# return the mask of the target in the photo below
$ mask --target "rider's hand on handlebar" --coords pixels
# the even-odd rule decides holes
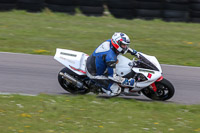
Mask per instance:
[[[131,54],[132,55],[137,56],[135,57],[139,58],[139,54],[136,50],[132,49]]]
[[[138,52],[135,54],[136,58],[140,59],[139,58],[139,53]]]
[[[137,53],[137,51],[133,49],[131,51],[131,55],[136,55]]]

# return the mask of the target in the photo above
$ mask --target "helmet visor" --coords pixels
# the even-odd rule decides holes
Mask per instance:
[[[126,51],[128,49],[129,45],[130,44],[126,44],[121,41],[119,41],[119,46],[124,50],[122,51]]]

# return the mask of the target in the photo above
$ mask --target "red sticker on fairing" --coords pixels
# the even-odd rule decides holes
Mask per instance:
[[[150,78],[152,77],[152,74],[150,73],[149,72],[147,77]]]

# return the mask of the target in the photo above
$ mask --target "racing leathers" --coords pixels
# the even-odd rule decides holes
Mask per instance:
[[[118,61],[117,58],[118,54],[119,54],[113,46],[112,47],[111,40],[107,40],[97,47],[93,53],[88,57],[86,65],[86,71],[87,76],[99,84],[99,86],[101,86],[103,91],[107,93],[108,95],[113,96],[120,94],[121,90],[121,88],[118,84],[133,86],[134,84],[134,79],[131,80],[131,81],[127,79],[117,75],[116,72],[115,67]],[[132,54],[132,55],[136,55],[137,53],[138,52],[129,48],[128,49],[126,52],[128,52]]]

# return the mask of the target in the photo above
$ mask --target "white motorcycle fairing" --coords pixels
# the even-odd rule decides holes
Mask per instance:
[[[70,50],[57,48],[56,51],[56,55],[55,53],[54,59],[56,60],[71,70],[79,75],[86,75],[86,61],[89,56],[90,55],[84,54],[86,53]]]
[[[116,66],[116,71],[119,76],[124,76],[131,72],[132,69],[135,73],[140,73],[144,75],[148,80],[140,82],[136,82],[136,84],[134,90],[134,91],[138,91],[152,84],[153,83],[162,76],[162,70],[160,65],[158,61],[154,56],[150,56],[142,53],[138,53],[141,55],[151,62],[152,64],[156,66],[158,70],[157,71],[155,70],[143,68],[136,67],[132,67],[130,64],[135,61],[134,60],[133,58],[133,61],[132,61],[124,56],[120,55],[118,55],[118,59],[119,61],[117,65]]]

